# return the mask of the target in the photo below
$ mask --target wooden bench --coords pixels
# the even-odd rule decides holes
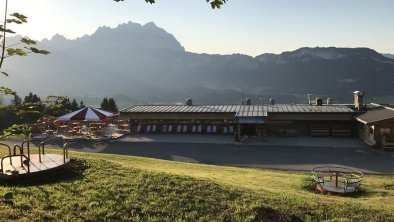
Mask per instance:
[[[339,137],[350,137],[352,136],[352,132],[351,127],[350,125],[333,125],[332,128],[332,136]]]
[[[329,126],[324,124],[312,124],[310,127],[310,135],[313,136],[321,136],[328,137],[330,134]]]

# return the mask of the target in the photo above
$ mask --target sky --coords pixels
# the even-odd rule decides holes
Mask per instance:
[[[220,10],[212,10],[205,0],[157,0],[156,4],[151,5],[142,0],[126,0],[118,3],[110,0],[9,0],[9,12],[20,12],[28,17],[28,23],[12,27],[19,34],[25,35],[37,40],[51,37],[56,34],[60,34],[70,39],[93,33],[98,27],[103,26],[115,27],[119,24],[130,21],[143,24],[153,22],[158,26],[173,34],[186,50],[197,53],[226,54],[240,53],[255,56],[265,53],[280,53],[284,51],[290,51],[303,47],[327,47],[331,46],[342,47],[368,47],[383,53],[394,53],[394,0],[248,0],[229,0]],[[4,9],[4,0],[2,0],[0,9]]]

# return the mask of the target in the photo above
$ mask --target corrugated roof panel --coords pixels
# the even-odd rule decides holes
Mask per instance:
[[[254,116],[258,116],[258,106],[253,106],[253,111],[251,115]]]
[[[134,109],[135,112],[142,112],[144,110],[144,106],[136,106]]]
[[[170,107],[169,105],[167,110],[166,108],[166,112],[174,112],[174,109],[175,111],[177,107],[172,105]]]
[[[203,108],[201,112],[211,112],[210,106],[203,106]]]
[[[298,105],[298,107],[301,113],[302,112],[306,112],[307,113],[311,111],[308,109],[303,105]]]
[[[304,108],[309,110],[311,112],[325,112],[325,110],[323,110],[321,106],[315,106],[307,105],[309,106],[304,106]]]
[[[203,112],[201,111],[205,108],[202,106],[197,106],[199,107],[194,107],[196,108],[192,111],[195,112]]]
[[[149,110],[149,112],[154,113],[160,112],[163,108],[160,106],[153,106],[155,107],[151,107],[153,108]]]
[[[188,112],[185,110],[187,110],[189,106],[183,106],[179,108],[178,111],[179,112],[183,112],[181,113]]]
[[[326,110],[325,106],[319,106],[319,111],[322,112],[327,112],[327,108]]]
[[[239,111],[241,106],[239,105],[234,105],[230,106],[229,112],[235,112],[235,113]]]
[[[150,106],[152,107],[147,106],[146,108],[148,112],[156,112],[156,110],[160,110],[160,107],[158,106]]]
[[[172,108],[173,110],[173,107],[169,105],[167,106],[161,106],[161,111],[159,112],[165,112],[166,113],[170,111]]]
[[[218,109],[217,108],[218,106],[211,105],[213,106],[209,106],[208,109],[211,110],[209,111],[213,113],[217,112]]]
[[[187,106],[185,110],[184,111],[184,112],[188,113],[192,112],[190,111],[193,110],[193,106]]]
[[[325,112],[336,112],[339,111],[335,108],[330,106],[327,106],[326,109],[327,111]]]
[[[265,116],[269,113],[275,112],[279,113],[286,112],[294,112],[305,113],[316,112],[341,113],[354,112],[353,110],[345,106],[318,106],[295,104],[296,105],[287,104],[282,104],[278,105],[206,105],[202,106],[198,105],[193,106],[177,105],[138,105],[130,106],[120,111],[123,112],[151,112],[155,113],[159,112],[163,112],[167,113],[172,112],[189,112],[224,113],[236,113],[240,116]]]

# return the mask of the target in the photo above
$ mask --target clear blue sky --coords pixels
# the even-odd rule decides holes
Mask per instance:
[[[121,23],[131,21],[144,24],[151,21],[173,34],[188,51],[223,54],[241,53],[254,56],[269,52],[277,53],[293,50],[305,46],[367,47],[372,48],[380,52],[394,53],[394,0],[327,0],[323,1],[309,0],[230,0],[221,10],[212,10],[205,0],[159,0],[153,5],[146,4],[144,0],[126,0],[122,4],[110,0],[13,0],[10,3],[10,12],[17,11],[29,16],[29,23],[15,29],[20,33],[35,39],[50,38],[57,33],[61,34],[69,38],[74,38],[87,34],[92,34],[98,27],[103,25],[114,27]]]

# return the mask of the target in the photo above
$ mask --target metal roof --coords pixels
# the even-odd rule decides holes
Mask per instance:
[[[392,108],[381,106],[377,106],[366,110],[368,111],[356,117],[357,120],[365,124],[367,124],[381,121],[389,119],[394,119],[394,109]]]
[[[236,117],[259,117],[266,116],[270,113],[353,113],[354,111],[346,106],[336,105],[330,105],[318,106],[302,104],[278,104],[276,105],[195,105],[191,106],[183,105],[133,105],[129,107],[123,109],[119,112],[128,113],[235,113]]]

